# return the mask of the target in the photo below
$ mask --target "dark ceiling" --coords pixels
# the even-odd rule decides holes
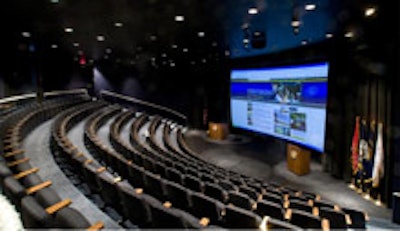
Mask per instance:
[[[366,7],[373,6],[379,11],[379,4],[369,1],[318,0],[158,0],[34,0],[4,0],[0,12],[3,18],[1,24],[6,30],[3,46],[4,50],[24,49],[39,50],[50,50],[63,49],[69,51],[76,58],[84,56],[89,63],[104,59],[113,58],[119,62],[134,64],[140,60],[153,61],[155,66],[162,65],[174,66],[180,64],[174,59],[180,59],[192,64],[218,60],[228,57],[233,58],[266,54],[329,39],[326,34],[331,34],[333,38],[342,37],[350,31],[355,37],[363,33],[359,28]],[[264,35],[265,43],[252,44],[253,38],[257,34]],[[300,23],[297,34],[291,24],[294,19],[298,19]],[[306,10],[305,6],[310,3],[315,5],[315,10]],[[249,8],[257,8],[257,14],[249,14]],[[183,16],[185,21],[176,21],[175,16]],[[66,32],[66,28],[72,28],[74,32]],[[204,37],[199,36],[199,32],[204,32]]]

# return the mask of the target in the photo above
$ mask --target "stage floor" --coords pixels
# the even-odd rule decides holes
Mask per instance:
[[[270,182],[274,182],[301,190],[317,193],[323,198],[333,202],[340,206],[353,208],[366,211],[370,218],[369,227],[374,228],[380,228],[399,229],[400,226],[392,222],[392,210],[388,208],[384,205],[378,206],[371,201],[365,199],[355,191],[349,188],[347,183],[343,180],[333,178],[329,173],[323,171],[322,166],[318,161],[312,160],[310,167],[310,173],[302,176],[298,176],[287,169],[286,160],[285,145],[272,139],[261,142],[233,136],[226,140],[219,141],[211,140],[207,137],[206,132],[201,130],[189,130],[185,135],[186,142],[195,151],[199,153],[200,157],[219,166]]]

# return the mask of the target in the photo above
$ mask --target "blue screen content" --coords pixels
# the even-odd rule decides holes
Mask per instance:
[[[233,127],[239,128],[273,136],[279,138],[295,142],[322,153],[323,153],[325,142],[326,106],[328,94],[328,72],[329,66],[327,62],[307,64],[289,66],[268,68],[250,69],[231,69],[230,106],[231,122]]]

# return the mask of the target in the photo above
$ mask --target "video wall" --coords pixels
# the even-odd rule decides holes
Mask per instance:
[[[230,104],[231,126],[273,136],[292,141],[319,152],[323,152],[325,143],[326,106],[328,94],[328,72],[329,66],[328,62],[321,62],[317,63],[313,63],[285,66],[251,69],[235,69],[231,70],[230,99]]]

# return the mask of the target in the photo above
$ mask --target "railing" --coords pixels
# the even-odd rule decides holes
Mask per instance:
[[[108,96],[112,99],[109,101],[114,100],[118,100],[123,101],[127,103],[140,106],[145,108],[147,112],[148,109],[152,110],[151,111],[176,120],[180,122],[185,123],[187,122],[187,117],[183,114],[179,112],[169,108],[159,105],[143,100],[132,97],[127,96],[112,92],[106,90],[102,90],[101,92],[100,90],[100,95],[103,99],[107,100]]]
[[[38,95],[35,93],[29,93],[25,94],[7,97],[2,99],[0,99],[0,104],[12,103],[23,100],[33,99]],[[47,92],[44,93],[44,97],[60,96],[62,95],[77,94],[81,93],[84,94],[88,94],[88,91],[85,89],[73,89],[71,90],[62,90]]]

